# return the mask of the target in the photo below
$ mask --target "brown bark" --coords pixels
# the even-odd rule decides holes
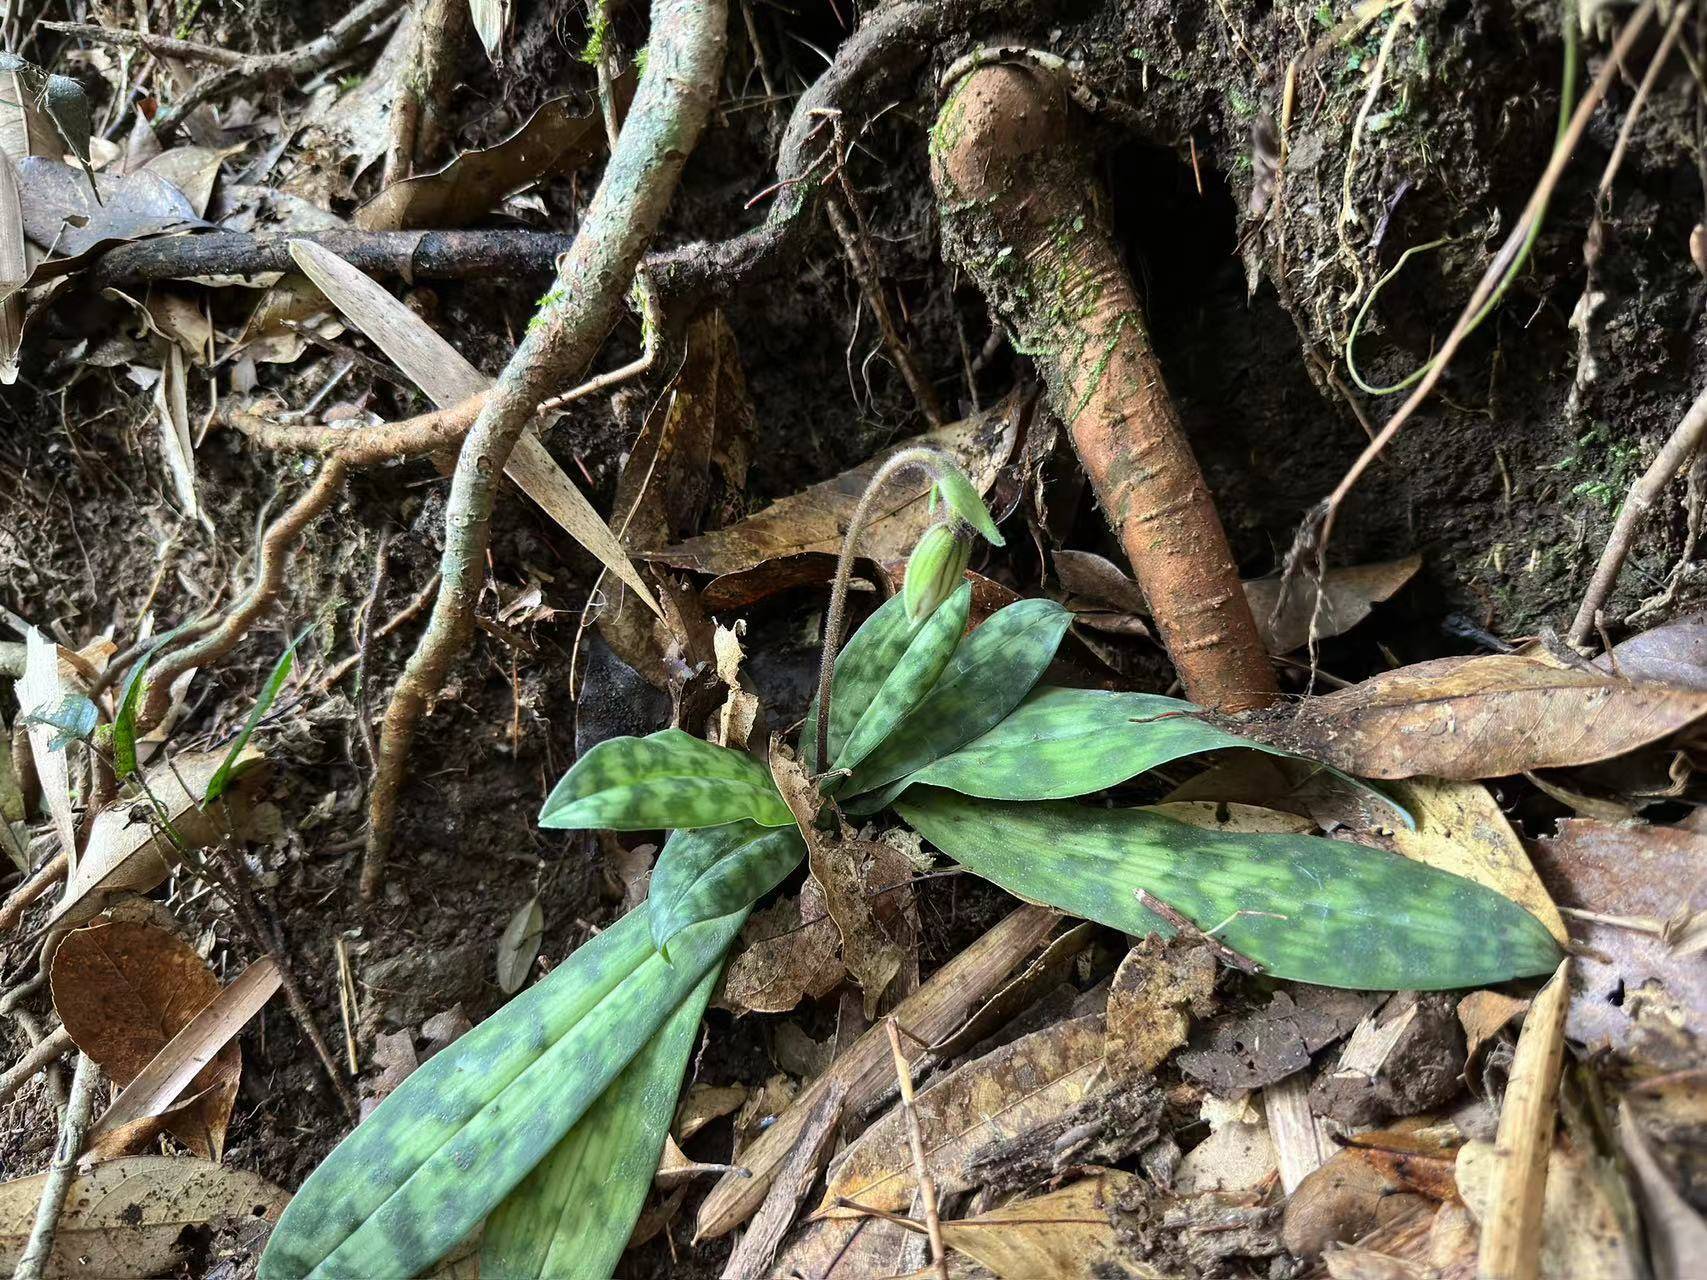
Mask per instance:
[[[1018,349],[1033,355],[1109,521],[1119,536],[1190,700],[1221,711],[1245,711],[1274,701],[1276,685],[1210,493],[1182,430],[1147,334],[1139,299],[1112,238],[1107,212],[1079,139],[1086,121],[1054,78],[1029,66],[978,66],[961,79],[939,112],[932,138],[932,168],[947,251],[975,278],[992,307],[1014,330]]]

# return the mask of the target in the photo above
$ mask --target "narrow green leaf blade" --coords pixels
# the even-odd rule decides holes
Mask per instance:
[[[797,827],[765,829],[749,822],[704,829],[675,831],[666,842],[651,877],[648,893],[653,941],[662,953],[682,930],[698,922],[748,908],[796,868],[807,851]]]
[[[564,776],[546,799],[538,822],[545,828],[632,830],[709,827],[750,819],[768,828],[791,825],[793,820],[764,767],[746,754],[709,743],[674,728],[642,737],[615,737],[589,750]]]
[[[1071,614],[1052,600],[1028,598],[996,612],[961,643],[927,695],[856,769],[843,790],[850,797],[901,778],[952,752],[996,725],[1021,702],[1049,665],[1071,621]]]
[[[644,904],[588,943],[545,978],[418,1069],[311,1174],[276,1226],[261,1263],[260,1280],[405,1279],[423,1271],[457,1244],[545,1158],[725,954],[746,916],[744,911],[694,926],[677,937],[670,964],[651,945],[649,911]]]
[[[312,628],[306,628],[292,639],[270,673],[233,744],[208,784],[202,804],[203,809],[218,800],[230,784],[239,759],[260,722],[272,705],[293,669],[296,648]]]
[[[134,774],[138,768],[136,724],[144,678],[152,663],[162,649],[195,623],[186,622],[157,637],[132,667],[123,686],[113,722],[113,751],[115,776],[122,780]]]
[[[1560,960],[1557,945],[1541,923],[1514,902],[1481,885],[1393,854],[1335,840],[1299,835],[1232,835],[1203,830],[1135,809],[1100,809],[1059,802],[1026,803],[979,800],[920,786],[897,802],[896,810],[938,849],[1010,892],[1133,934],[1172,931],[1137,899],[1142,889],[1277,978],[1355,989],[1447,989],[1476,986],[1551,972]]]
[[[851,770],[883,743],[899,723],[919,704],[936,682],[953,655],[965,629],[971,601],[971,583],[963,582],[946,601],[924,620],[848,734],[846,742],[833,761],[833,768]],[[832,699],[832,717],[837,710]]]
[[[846,642],[836,660],[833,679],[827,758],[833,760],[841,753],[850,732],[872,702],[892,669],[903,655],[923,622],[916,623],[908,617],[902,596],[897,595],[884,602]],[[816,768],[818,699],[813,698],[802,730],[799,759],[810,769]]]
[[[483,1232],[479,1272],[483,1280],[607,1280],[626,1247],[656,1172],[700,1023],[722,968],[715,965],[621,1074],[558,1145],[488,1219]]]

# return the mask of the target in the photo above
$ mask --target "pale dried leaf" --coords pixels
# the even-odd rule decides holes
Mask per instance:
[[[307,241],[291,242],[292,258],[348,319],[359,328],[441,408],[488,389],[492,382],[421,318],[365,274],[329,250]],[[659,613],[655,600],[614,535],[530,429],[518,439],[504,473],[582,545]]]
[[[65,698],[87,692],[68,651],[53,643],[32,627],[26,635],[26,661],[23,676],[15,686],[20,710],[27,714],[57,707]],[[50,724],[30,723],[26,730],[44,803],[50,815],[62,849],[73,859],[74,871],[81,869],[77,860],[76,821],[70,790],[70,770],[65,747],[51,748],[56,732]]]
[[[185,515],[192,519],[200,519],[195,460],[188,419],[187,380],[182,348],[174,343],[168,346],[160,377],[155,384],[154,397],[160,430],[162,452],[179,504]]]
[[[254,1174],[198,1159],[138,1155],[100,1163],[72,1179],[44,1273],[51,1276],[99,1276],[106,1280],[129,1280],[175,1272],[184,1262],[193,1242],[185,1228],[202,1228],[219,1220],[259,1217],[275,1223],[290,1195]],[[32,1225],[46,1173],[0,1184],[0,1268],[10,1269],[17,1264]]]
[[[1123,1249],[1113,1221],[1115,1204],[1136,1180],[1132,1174],[1110,1169],[1046,1194],[1021,1200],[969,1219],[941,1223],[943,1243],[977,1261],[1003,1280],[1079,1280],[1088,1275],[1160,1280],[1162,1274]]]
[[[11,385],[16,381],[23,326],[25,299],[20,291],[30,272],[23,223],[20,191],[16,170],[8,155],[0,149],[0,384]]]
[[[1539,1280],[1635,1280],[1642,1274],[1631,1242],[1625,1237],[1615,1210],[1588,1169],[1588,1160],[1574,1147],[1562,1138],[1549,1152],[1542,1200],[1537,1262]],[[1458,1189],[1473,1216],[1486,1227],[1490,1216],[1502,1211],[1494,1200],[1499,1162],[1494,1143],[1480,1140],[1467,1143],[1459,1154],[1456,1167]]]

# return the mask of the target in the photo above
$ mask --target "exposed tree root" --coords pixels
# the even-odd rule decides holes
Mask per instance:
[[[383,721],[379,764],[370,795],[368,840],[361,878],[362,893],[370,899],[380,888],[393,837],[398,799],[416,726],[472,634],[474,606],[482,586],[496,484],[517,440],[553,388],[580,377],[614,321],[643,254],[675,190],[682,167],[698,139],[716,94],[724,53],[727,6],[720,0],[653,0],[648,63],[624,129],[571,251],[563,258],[556,286],[530,325],[526,337],[491,390],[459,454],[447,507],[441,586],[431,620],[394,691]]]
[[[332,251],[366,274],[413,280],[453,280],[507,278],[549,274],[557,257],[571,248],[574,236],[553,232],[507,229],[378,231],[350,230],[261,235],[221,231],[152,238],[118,246],[94,261],[87,276],[91,289],[212,275],[250,276],[296,269],[288,248],[292,241],[308,241]]]
[[[47,1035],[16,1064],[0,1075],[0,1104],[9,1101],[21,1087],[51,1063],[75,1047],[68,1032],[62,1026]]]
[[[69,865],[68,853],[63,849],[29,877],[24,883],[14,890],[0,907],[0,933],[14,926],[27,908],[42,897],[66,876]]]
[[[360,468],[402,458],[430,455],[461,444],[488,399],[484,392],[447,407],[393,423],[372,427],[310,423],[280,423],[247,411],[232,411],[225,416],[226,423],[263,448],[336,457],[343,465]]]
[[[1065,90],[1049,74],[1027,66],[985,65],[968,72],[941,108],[932,135],[932,168],[947,252],[978,282],[992,307],[1015,331],[1018,349],[1033,353],[1104,510],[1122,542],[1189,699],[1220,710],[1239,711],[1268,704],[1278,690],[1211,496],[1181,428],[1148,338],[1137,295],[1113,241],[1104,204],[1098,198]]]
[[[169,707],[171,683],[186,671],[209,664],[228,654],[276,599],[292,554],[306,526],[325,511],[341,488],[347,467],[341,458],[327,458],[310,487],[264,531],[260,540],[254,581],[205,637],[160,656],[148,674],[138,718],[140,731],[158,725]]]
[[[80,1054],[69,1102],[62,1119],[58,1142],[43,1185],[32,1229],[13,1275],[14,1280],[39,1280],[46,1274],[60,1216],[89,1128],[100,1070],[87,1054]]]

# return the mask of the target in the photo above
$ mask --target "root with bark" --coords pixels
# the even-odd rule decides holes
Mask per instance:
[[[993,309],[1014,331],[1017,349],[1032,352],[1098,498],[1132,565],[1189,699],[1220,711],[1242,711],[1271,703],[1278,690],[1211,495],[1183,432],[1150,343],[1139,300],[1113,239],[1106,204],[1097,192],[1069,93],[1052,76],[1029,65],[981,65],[961,78],[939,112],[932,136],[932,169],[947,253],[977,281]]]

